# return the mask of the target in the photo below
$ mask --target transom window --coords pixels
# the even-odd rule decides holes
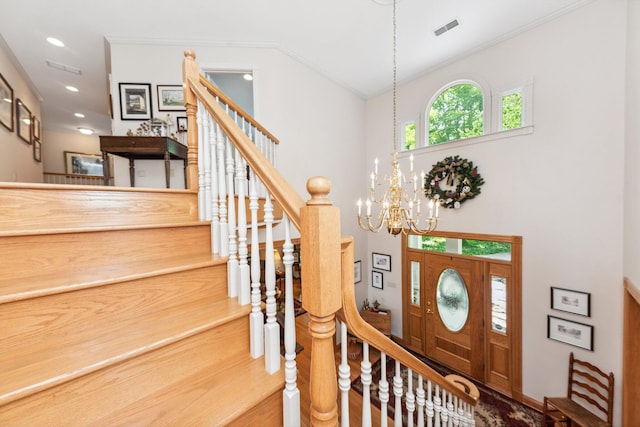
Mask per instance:
[[[452,86],[442,91],[432,103],[428,113],[428,145],[434,145],[446,142],[463,139],[483,134],[484,110],[483,92],[476,85],[469,83],[460,83]]]

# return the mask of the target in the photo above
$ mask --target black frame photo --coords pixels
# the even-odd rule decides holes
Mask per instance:
[[[176,118],[177,127],[177,131],[180,132],[187,132],[187,125],[188,121],[186,116],[181,116]]]
[[[158,111],[185,111],[186,109],[184,102],[184,92],[181,85],[157,85]]]
[[[387,271],[391,271],[391,256],[389,255],[377,253],[372,253],[372,264],[373,268]]]
[[[39,140],[35,140],[33,146],[33,157],[35,161],[40,162],[42,161],[41,150],[41,141]]]
[[[33,116],[32,120],[33,126],[33,140],[38,142],[41,138],[41,123],[39,119],[37,117]]]
[[[1,124],[10,131],[13,132],[14,128],[14,111],[13,107],[14,103],[14,93],[12,88],[0,72],[0,124]]]
[[[104,165],[103,156],[99,154],[81,153],[68,151],[64,151],[65,163],[65,174],[95,176],[104,176]]]
[[[22,139],[28,144],[32,144],[32,119],[31,112],[22,101],[18,98],[16,98],[16,116],[17,132],[18,136]]]
[[[547,318],[547,338],[588,350],[593,352],[594,340],[594,326],[548,315]]]
[[[361,278],[362,271],[361,260],[359,260],[354,262],[354,284],[361,282],[362,276]]]
[[[591,303],[590,293],[555,287],[551,287],[551,307],[552,309],[590,317]]]
[[[123,120],[150,120],[152,117],[152,108],[151,85],[147,83],[119,83],[121,118]]]
[[[383,273],[378,271],[372,271],[372,287],[373,287],[377,289],[383,289]]]

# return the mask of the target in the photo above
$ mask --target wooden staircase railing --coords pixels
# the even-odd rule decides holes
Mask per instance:
[[[309,315],[309,331],[312,337],[310,385],[311,425],[338,425],[337,378],[335,355],[336,313],[342,310],[345,322],[355,335],[428,380],[444,398],[444,403],[436,395],[437,411],[442,411],[444,421],[449,414],[460,425],[473,425],[473,408],[478,401],[477,392],[471,383],[471,390],[463,390],[431,369],[362,320],[357,311],[353,287],[353,239],[341,237],[340,228],[340,212],[329,199],[330,183],[325,178],[315,177],[308,180],[306,187],[312,198],[305,203],[248,134],[230,115],[230,111],[270,140],[277,141],[273,136],[201,76],[193,51],[186,51],[183,66],[183,79],[188,126],[187,142],[189,147],[187,173],[187,187],[192,190],[199,190],[203,185],[215,192],[217,186],[211,183],[217,175],[220,194],[199,197],[200,203],[217,203],[211,198],[220,197],[221,224],[226,210],[225,180],[229,187],[229,195],[238,186],[238,200],[243,200],[246,181],[244,163],[249,171],[250,192],[255,202],[254,177],[260,180],[266,189],[265,217],[267,239],[266,248],[267,330],[269,326],[269,312],[273,307],[273,259],[269,258],[273,248],[271,229],[270,201],[271,195],[286,214],[285,225],[289,222],[300,232],[302,267],[302,305]],[[249,226],[238,218],[237,237],[235,222],[229,217],[230,248],[244,238],[241,234]],[[245,263],[246,250],[239,249],[239,262],[231,249],[229,265],[232,270]],[[289,274],[291,261],[289,229],[286,227],[285,264]],[[255,254],[251,259],[252,303],[256,305],[254,265],[257,261]],[[288,418],[287,399],[284,399],[285,425],[299,425],[300,421]],[[258,245],[254,218],[251,222],[252,252]],[[295,380],[295,367],[289,364],[291,355],[287,349],[287,368]],[[285,343],[291,348],[291,336],[285,329]],[[288,377],[285,394],[295,388]],[[210,172],[199,170],[208,164],[218,172]],[[219,152],[207,146],[215,138]],[[292,318],[287,311],[285,323],[291,326]],[[241,217],[244,213],[244,208],[237,207]],[[238,153],[241,158],[234,159],[232,152]],[[204,145],[199,144],[199,139],[207,139]],[[203,161],[200,150],[205,151]],[[232,172],[239,172],[234,179]]]

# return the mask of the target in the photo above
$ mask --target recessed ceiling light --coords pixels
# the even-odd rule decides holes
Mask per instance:
[[[85,115],[81,113],[74,113],[74,116],[80,118],[85,118]]]
[[[252,74],[248,73],[245,73],[243,76],[244,79],[248,81],[252,81],[253,79],[253,78]]]
[[[53,37],[48,37],[46,40],[51,44],[58,47],[64,47],[64,43],[58,39]]]
[[[86,128],[78,128],[79,132],[85,135],[90,135],[94,133],[94,131],[90,129]]]
[[[77,88],[73,86],[68,85],[67,84],[66,89],[72,92],[77,92],[79,91],[78,88]]]

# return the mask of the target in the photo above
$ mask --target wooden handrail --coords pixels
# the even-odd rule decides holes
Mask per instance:
[[[269,191],[280,205],[290,220],[299,231],[300,227],[300,209],[305,206],[305,202],[289,184],[248,137],[228,115],[205,86],[198,80],[188,77],[186,80],[189,87],[216,121],[222,130],[233,143],[236,148],[247,162],[253,171],[265,185]]]
[[[249,114],[245,111],[223,92],[200,73],[200,83],[204,85],[210,93],[229,106],[230,109],[236,112],[245,120],[251,124],[263,134],[276,144],[279,144],[279,140],[273,135]]]
[[[475,406],[478,402],[479,393],[475,385],[467,394],[454,383],[448,380],[431,368],[362,319],[358,311],[355,297],[354,282],[354,272],[352,267],[354,262],[354,242],[352,237],[345,237],[342,241],[342,312],[340,316],[344,318],[350,333],[363,340],[415,372],[443,388],[465,402]]]

